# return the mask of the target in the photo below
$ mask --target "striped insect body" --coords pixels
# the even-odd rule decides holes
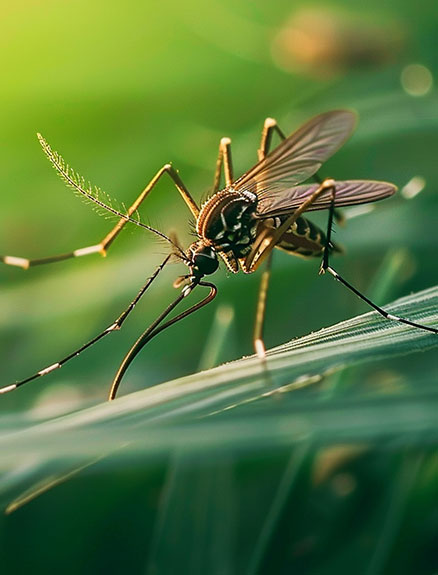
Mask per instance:
[[[244,194],[231,189],[224,189],[211,197],[203,206],[197,219],[197,233],[202,241],[213,246],[227,263],[227,260],[234,260],[235,264],[230,267],[231,271],[238,271],[238,260],[248,254],[257,232],[258,221],[255,216],[257,203],[252,194]]]
[[[301,216],[285,231],[276,247],[293,255],[300,256],[305,258],[322,256],[326,245],[326,234],[321,228],[308,219]],[[284,215],[262,220],[265,225],[270,225],[274,228],[279,228],[288,216]],[[338,252],[343,251],[336,245],[331,242],[330,250]]]

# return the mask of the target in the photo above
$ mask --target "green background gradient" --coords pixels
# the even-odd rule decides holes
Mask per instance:
[[[211,191],[220,137],[231,136],[235,174],[240,175],[255,162],[263,120],[272,115],[287,134],[313,115],[336,107],[357,109],[361,120],[352,139],[323,168],[320,174],[340,179],[382,179],[403,187],[414,177],[424,178],[425,190],[411,201],[399,194],[336,230],[336,239],[347,251],[333,263],[356,286],[382,303],[437,284],[438,151],[438,53],[435,46],[438,15],[435,2],[338,2],[311,6],[306,2],[246,0],[165,2],[23,1],[1,4],[0,39],[2,82],[0,96],[0,254],[39,258],[98,243],[115,222],[100,216],[64,186],[42,154],[36,136],[37,131],[80,173],[124,204],[130,204],[162,165],[171,161],[198,202]],[[171,514],[166,530],[168,557],[157,543],[151,559],[149,541],[171,470],[169,452],[147,461],[141,451],[122,468],[108,464],[95,473],[79,477],[1,520],[5,572],[123,573],[301,573],[433,573],[433,559],[428,542],[437,525],[428,509],[437,467],[430,445],[410,450],[405,439],[389,454],[379,453],[377,438],[341,460],[362,484],[361,501],[339,511],[330,488],[311,479],[312,449],[302,454],[304,468],[287,507],[295,497],[304,517],[316,503],[328,515],[350,517],[315,534],[308,524],[301,532],[286,514],[276,527],[286,538],[274,538],[263,551],[265,559],[249,560],[256,503],[276,490],[291,452],[283,449],[270,456],[271,446],[251,446],[232,470],[225,452],[217,471],[218,488],[229,508],[218,505],[211,523],[191,523],[193,539],[203,545],[202,533],[212,529],[207,547],[220,541],[217,552],[190,563],[191,547],[181,534],[193,509],[187,503],[192,489],[199,494],[218,464],[206,455],[192,466],[184,462],[184,478]],[[113,322],[165,255],[167,247],[140,229],[125,230],[104,259],[94,255],[26,271],[8,266],[0,267],[0,385],[10,384],[60,359]],[[113,334],[64,368],[14,393],[1,396],[0,410],[7,423],[29,416],[44,417],[104,401],[112,378],[128,347],[176,294],[171,282],[185,270],[176,263],[164,271],[119,333]],[[214,303],[152,341],[131,367],[121,388],[123,394],[196,372],[218,309],[225,304],[235,316],[218,345],[217,363],[252,354],[251,336],[260,274],[232,276],[221,269],[213,278],[220,292]],[[274,259],[266,325],[267,348],[369,310],[329,277],[318,277],[318,261],[306,262],[279,252]],[[436,350],[380,362],[343,377],[336,385],[344,394],[401,397],[406,389],[433,394],[437,373]],[[193,240],[191,216],[170,182],[163,180],[141,209],[142,220],[166,232],[176,231],[185,246]],[[416,540],[402,529],[404,508],[380,493],[384,486],[408,477],[417,472],[406,508],[419,526]],[[413,97],[402,82],[403,69],[419,63],[432,75],[418,81],[425,94]],[[367,546],[367,535],[386,521],[393,521],[381,547]],[[361,534],[352,529],[378,497],[380,507]],[[237,506],[242,517],[238,526],[229,519]],[[131,540],[131,545],[116,547],[117,536]],[[309,57],[314,47],[322,45],[320,56]],[[379,417],[370,417],[369,425],[379,427]],[[333,439],[329,446],[334,449],[344,442]],[[218,516],[224,532],[216,532]]]

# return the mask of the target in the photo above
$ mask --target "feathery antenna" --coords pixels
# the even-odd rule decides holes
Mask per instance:
[[[67,185],[73,189],[75,193],[79,195],[86,200],[112,214],[151,232],[170,243],[178,255],[185,261],[187,261],[187,257],[182,249],[170,238],[166,235],[158,230],[140,221],[139,216],[136,210],[136,218],[124,213],[114,206],[112,201],[108,194],[96,186],[92,186],[90,182],[87,183],[83,177],[78,173],[55,151],[50,146],[41,134],[37,132],[37,136],[45,154],[58,173]]]

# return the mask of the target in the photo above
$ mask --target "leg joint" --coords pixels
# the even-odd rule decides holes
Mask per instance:
[[[330,189],[335,190],[336,184],[334,179],[330,178],[325,178],[327,179],[324,179],[321,185],[322,188],[326,189]]]

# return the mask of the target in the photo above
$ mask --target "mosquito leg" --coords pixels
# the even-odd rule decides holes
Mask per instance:
[[[283,140],[287,137],[278,126],[276,120],[272,118],[266,118],[263,127],[261,139],[260,146],[258,150],[258,157],[259,161],[263,160],[266,155],[268,154],[272,139],[273,133],[276,132]]]
[[[192,197],[179,176],[178,172],[173,168],[171,164],[166,164],[161,168],[134,202],[128,209],[127,214],[130,217],[137,211],[142,203],[152,190],[162,176],[166,173],[170,176],[186,204],[195,218],[199,215],[199,209]],[[101,242],[103,252],[104,254],[116,237],[127,222],[126,218],[121,218],[114,228]]]
[[[222,138],[219,147],[219,152],[216,167],[213,190],[215,194],[219,190],[222,167],[224,168],[225,182],[226,186],[232,185],[233,179],[233,174],[231,156],[231,142],[230,138]],[[268,152],[271,142],[273,133],[276,131],[281,139],[286,139],[285,135],[278,126],[276,121],[271,118],[267,118],[264,123],[261,139],[260,146],[258,150],[258,157],[259,161],[263,159]]]
[[[101,243],[96,245],[90,246],[62,254],[41,258],[30,259],[16,256],[0,256],[0,262],[11,266],[20,267],[25,270],[31,267],[58,262],[64,260],[96,253],[102,253]]]
[[[157,173],[130,207],[127,211],[126,217],[120,219],[111,231],[98,244],[78,249],[68,253],[36,259],[30,259],[13,256],[0,256],[0,262],[11,265],[27,269],[34,266],[56,262],[71,258],[85,256],[95,253],[99,253],[104,256],[112,243],[128,221],[127,217],[130,217],[135,213],[162,176],[166,173],[170,176],[183,199],[189,208],[195,218],[199,213],[199,208],[193,199],[176,171],[170,164],[166,164]]]
[[[341,209],[335,207],[334,210],[334,218],[338,224],[343,225],[345,222],[345,218],[344,214]],[[313,178],[317,183],[322,184],[324,180],[321,177],[318,172],[313,175]]]
[[[333,225],[334,211],[334,206],[336,191],[335,185],[332,189],[332,197],[329,212],[326,239],[326,243],[319,273],[323,274],[328,271],[333,277],[376,311],[382,316],[387,319],[395,321],[433,333],[438,334],[438,329],[423,325],[401,317],[392,314],[386,311],[372,301],[346,280],[333,268],[331,267],[329,262],[330,256],[331,234]]]
[[[375,310],[382,316],[387,319],[396,321],[417,328],[436,334],[438,334],[438,329],[423,325],[398,316],[396,316],[386,311],[373,302],[348,282],[341,276],[330,266],[325,269],[337,280],[354,293],[362,300]]]
[[[260,359],[264,359],[266,356],[266,352],[263,337],[264,326],[266,310],[266,303],[272,264],[272,251],[267,260],[266,265],[261,278],[259,289],[255,323],[253,339],[255,352]]]
[[[264,233],[260,233],[254,242],[251,252],[245,259],[246,268],[252,272],[256,270],[259,266],[266,258],[280,240],[283,235],[306,210],[323,194],[334,187],[334,180],[330,179],[325,179],[319,187],[288,217],[283,222],[278,228],[265,228]]]
[[[221,139],[219,146],[219,150],[215,173],[214,182],[213,193],[216,193],[220,187],[220,183],[222,168],[224,169],[225,183],[226,186],[230,186],[233,181],[233,173],[231,153],[231,138],[225,137]]]
[[[255,322],[253,336],[253,341],[255,352],[260,359],[265,359],[266,353],[263,337],[267,297],[272,266],[272,250],[268,257],[267,263],[262,275],[259,288]],[[266,118],[263,128],[261,137],[260,146],[258,150],[258,158],[261,162],[269,152],[269,150],[274,132],[277,132],[281,139],[286,139],[285,135],[278,126],[276,121],[272,118]]]
[[[335,211],[335,204],[336,188],[334,184],[331,189],[331,201],[328,216],[327,225],[326,242],[324,248],[323,256],[320,267],[319,272],[320,275],[325,273],[328,269],[329,265],[329,258],[331,246],[331,238],[333,226],[333,222]]]
[[[111,386],[108,400],[111,401],[115,399],[119,387],[122,379],[127,369],[141,349],[154,337],[172,325],[203,307],[209,303],[216,297],[217,289],[215,285],[209,282],[200,281],[186,286],[179,295],[142,334],[127,353],[118,370]],[[210,288],[209,294],[205,298],[163,324],[162,322],[177,306],[182,300],[190,294],[197,285]]]
[[[37,372],[25,379],[10,385],[0,388],[0,394],[15,390],[23,385],[40,377],[44,376],[61,367],[70,360],[79,355],[88,348],[107,335],[114,331],[120,330],[125,320],[151,284],[168,262],[172,255],[168,255],[155,271],[153,275],[149,278],[129,305],[118,317],[116,320],[103,331],[85,344],[57,362]]]
[[[334,186],[333,180],[327,179],[322,182],[318,188],[292,215],[283,225],[272,233],[268,232],[265,239],[261,237],[261,244],[254,249],[254,258],[251,264],[253,270],[256,269],[263,259],[268,258],[267,266],[262,275],[259,291],[259,295],[254,332],[254,344],[255,350],[259,358],[263,359],[265,356],[265,349],[263,341],[263,331],[268,287],[271,272],[272,256],[272,249],[283,234],[310,205],[323,193]]]

